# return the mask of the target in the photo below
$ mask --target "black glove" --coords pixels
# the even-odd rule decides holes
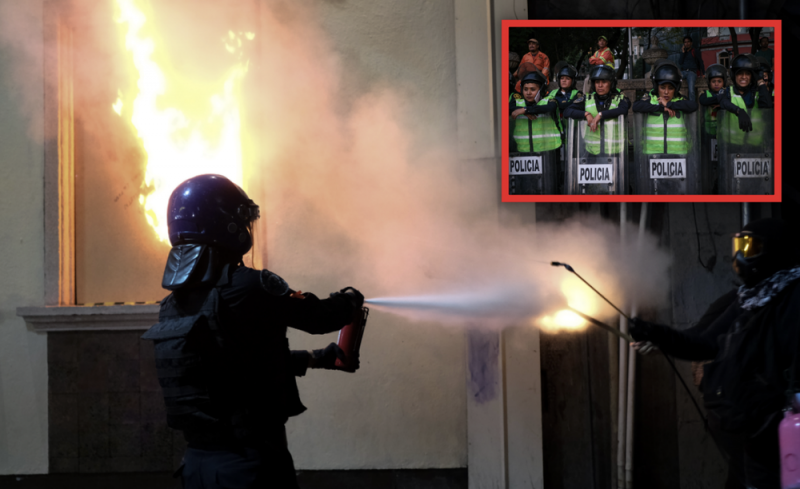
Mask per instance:
[[[751,119],[745,110],[740,109],[738,113],[739,129],[745,132],[748,132],[753,130]]]
[[[311,368],[322,368],[332,370],[340,370],[335,364],[337,359],[344,361],[346,360],[345,352],[335,343],[331,343],[324,349],[313,350],[311,353],[312,357],[309,366]],[[355,360],[355,369],[358,369],[360,365],[357,357]]]
[[[661,329],[667,327],[662,325],[645,321],[639,318],[632,318],[629,328],[630,335],[637,341],[651,341],[657,344],[657,341],[658,333]]]
[[[342,289],[338,292],[331,293],[330,296],[332,298],[340,296],[346,297],[348,299],[355,309],[360,309],[363,305],[364,300],[364,296],[356,289],[352,287],[347,287]]]

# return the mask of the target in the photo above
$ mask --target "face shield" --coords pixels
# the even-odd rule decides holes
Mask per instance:
[[[759,237],[746,232],[735,234],[732,239],[732,256],[736,257],[737,253],[741,253],[742,257],[747,259],[759,256],[763,251],[763,240]]]

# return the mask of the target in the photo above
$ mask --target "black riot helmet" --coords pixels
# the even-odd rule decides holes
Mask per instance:
[[[547,85],[547,81],[544,75],[537,69],[527,74],[522,80],[520,84],[520,90],[524,89],[525,84],[528,83],[533,82],[538,84],[541,91]]]
[[[561,88],[560,83],[560,78],[563,76],[568,76],[571,80],[570,89],[574,89],[575,85],[575,80],[577,76],[577,70],[571,65],[565,61],[561,61],[556,64],[554,71],[555,75],[555,79],[557,83],[559,89]]]
[[[759,72],[760,63],[758,58],[751,54],[740,54],[732,60],[730,69],[731,79],[734,86],[736,86],[735,78],[737,73],[744,70],[750,71],[751,75],[750,85],[752,86],[757,85],[757,76]]]
[[[664,83],[669,83],[674,87],[677,95],[681,88],[682,84],[682,77],[680,68],[673,62],[668,60],[662,60],[654,66],[651,72],[651,79],[653,83],[653,90],[657,90],[658,86]]]
[[[243,255],[252,247],[251,224],[260,217],[259,208],[240,187],[222,175],[206,174],[193,177],[179,184],[172,193],[168,203],[168,226],[170,242],[174,247],[183,244],[204,244],[216,246],[234,254]]]
[[[746,225],[741,232],[734,235],[732,251],[734,270],[747,287],[752,287],[780,270],[791,268],[798,264],[798,236],[797,229],[792,228],[782,219],[769,218],[754,221]]]
[[[613,68],[606,65],[597,65],[592,67],[589,74],[592,84],[591,91],[596,92],[594,84],[595,80],[607,80],[611,82],[610,94],[614,92],[616,88],[616,74]]]
[[[727,73],[727,69],[723,65],[719,64],[713,64],[708,66],[705,72],[706,80],[710,81],[712,78],[719,77],[723,78],[723,86],[725,86],[725,82]]]

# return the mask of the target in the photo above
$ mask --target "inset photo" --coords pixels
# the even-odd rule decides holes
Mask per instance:
[[[604,201],[608,202],[659,201],[780,202],[780,75],[781,71],[780,20],[662,21],[658,24],[641,21],[548,21],[547,25],[532,21],[503,21],[504,68],[508,73],[502,90],[503,144],[502,198],[504,202]],[[698,24],[726,25],[722,27],[705,27]]]

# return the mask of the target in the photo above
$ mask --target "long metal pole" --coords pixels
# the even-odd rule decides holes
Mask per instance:
[[[628,382],[626,424],[626,458],[625,462],[626,474],[626,489],[633,489],[633,470],[634,422],[635,400],[636,356],[632,346],[629,346]],[[648,215],[648,203],[643,203],[641,207],[637,247],[640,252],[641,248],[643,242]],[[638,305],[635,298],[631,308],[630,317],[636,317],[638,310]]]
[[[626,436],[627,378],[628,380],[627,369],[629,348],[625,339],[619,339],[619,346],[618,410],[617,455],[617,485],[618,489],[625,489],[625,448]],[[620,208],[620,234],[621,244],[620,249],[624,253],[626,237],[627,207],[626,203],[621,203]],[[620,331],[628,334],[628,329],[627,318],[620,310]]]

